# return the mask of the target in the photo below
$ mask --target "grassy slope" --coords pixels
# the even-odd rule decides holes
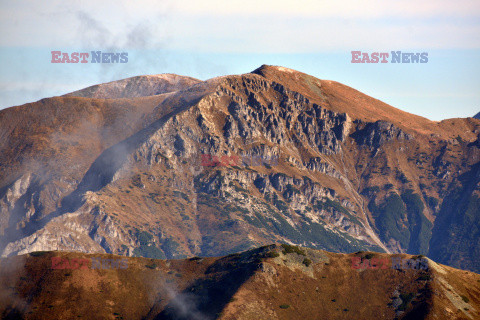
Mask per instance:
[[[347,255],[290,246],[268,246],[220,258],[196,258],[184,260],[157,260],[142,258],[128,258],[128,267],[124,269],[91,269],[90,263],[87,269],[66,270],[52,270],[51,257],[61,257],[70,261],[75,258],[90,259],[94,257],[106,259],[124,259],[120,256],[58,252],[45,252],[7,258],[0,260],[0,313],[3,318],[22,316],[26,319],[51,319],[52,315],[57,319],[296,319],[326,318],[331,319],[371,319],[382,315],[382,319],[446,319],[474,319],[480,316],[480,275],[440,265],[428,260],[429,270],[402,270],[392,269],[389,263],[387,269],[352,269],[352,258],[359,258],[372,264],[375,258],[392,259],[392,255],[362,252]],[[413,258],[407,255],[394,255],[398,257]]]

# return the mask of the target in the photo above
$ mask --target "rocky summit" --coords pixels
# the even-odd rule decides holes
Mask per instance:
[[[286,243],[316,249],[347,253],[362,251],[422,255],[447,266],[480,272],[480,120],[472,118],[449,119],[436,122],[402,111],[335,81],[322,80],[288,68],[264,65],[250,73],[215,78],[204,81],[176,75],[141,76],[98,85],[58,97],[0,110],[0,251],[3,258],[39,251],[68,251],[161,259],[222,256],[274,243]]]

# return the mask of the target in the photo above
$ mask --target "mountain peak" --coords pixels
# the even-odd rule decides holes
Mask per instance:
[[[181,90],[200,82],[200,80],[190,77],[173,74],[159,74],[155,75],[149,75],[137,76],[92,86],[67,94],[65,96],[72,96],[92,98],[105,99],[130,98],[156,95]]]
[[[480,119],[480,112],[479,112],[472,118],[479,119]]]
[[[252,73],[262,75],[269,72],[279,72],[296,73],[302,73],[298,71],[293,69],[281,66],[276,66],[263,64],[263,65],[253,71],[252,72]]]

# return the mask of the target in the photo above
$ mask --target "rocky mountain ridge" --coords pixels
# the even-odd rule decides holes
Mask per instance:
[[[187,78],[162,91],[153,81],[125,80],[119,85],[100,85],[98,89],[84,89],[78,98],[72,94],[0,111],[0,136],[8,138],[2,145],[0,197],[0,241],[3,257],[38,250],[71,250],[85,252],[103,252],[157,258],[223,255],[273,242],[284,242],[333,251],[351,252],[361,250],[425,254],[449,265],[478,271],[480,215],[477,204],[480,181],[478,171],[480,121],[472,118],[447,120],[437,123],[401,111],[335,82],[322,80],[282,67],[263,66],[249,74],[220,77],[201,82]],[[257,163],[204,166],[201,161],[202,155],[264,159],[279,158],[278,164]],[[60,111],[78,114],[77,121],[63,120]],[[45,109],[54,111],[54,116],[34,117]],[[20,121],[19,113],[31,123],[27,128]]]

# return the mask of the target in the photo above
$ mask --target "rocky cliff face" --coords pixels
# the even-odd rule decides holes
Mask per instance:
[[[454,266],[478,270],[480,265],[470,250],[471,244],[479,235],[473,231],[470,236],[459,236],[458,229],[475,226],[479,218],[477,200],[480,122],[471,118],[432,123],[403,113],[397,121],[383,117],[375,120],[369,113],[340,112],[338,107],[351,100],[351,89],[344,89],[292,70],[265,66],[250,74],[215,78],[204,82],[185,80],[181,85],[158,90],[162,85],[149,82],[148,89],[139,89],[139,95],[159,94],[135,99],[112,99],[99,106],[96,99],[68,97],[70,105],[84,104],[86,109],[93,107],[103,120],[96,122],[90,136],[61,141],[63,134],[55,134],[58,148],[42,149],[34,146],[42,141],[52,142],[51,135],[42,135],[42,126],[30,127],[32,145],[32,151],[11,148],[23,137],[20,122],[15,127],[16,133],[5,131],[11,142],[2,146],[11,155],[2,170],[0,195],[2,256],[41,250],[69,250],[164,258],[225,254],[272,242],[288,242],[321,249],[352,252],[362,249],[432,255]],[[119,90],[85,89],[83,96],[102,94],[103,98],[135,97],[135,80],[126,91],[124,84],[109,84]],[[371,109],[394,113],[399,111],[378,101],[371,101]],[[52,133],[65,131],[65,123],[55,122],[46,126]],[[113,112],[127,105],[135,116],[127,118]],[[26,118],[33,117],[36,104],[20,107]],[[0,122],[13,116],[16,109],[0,112]],[[33,165],[23,166],[30,159],[41,159]],[[356,92],[356,100],[370,101]],[[451,228],[451,233],[442,238],[443,230]],[[460,246],[459,257],[452,252]],[[119,131],[122,121],[128,126]]]

